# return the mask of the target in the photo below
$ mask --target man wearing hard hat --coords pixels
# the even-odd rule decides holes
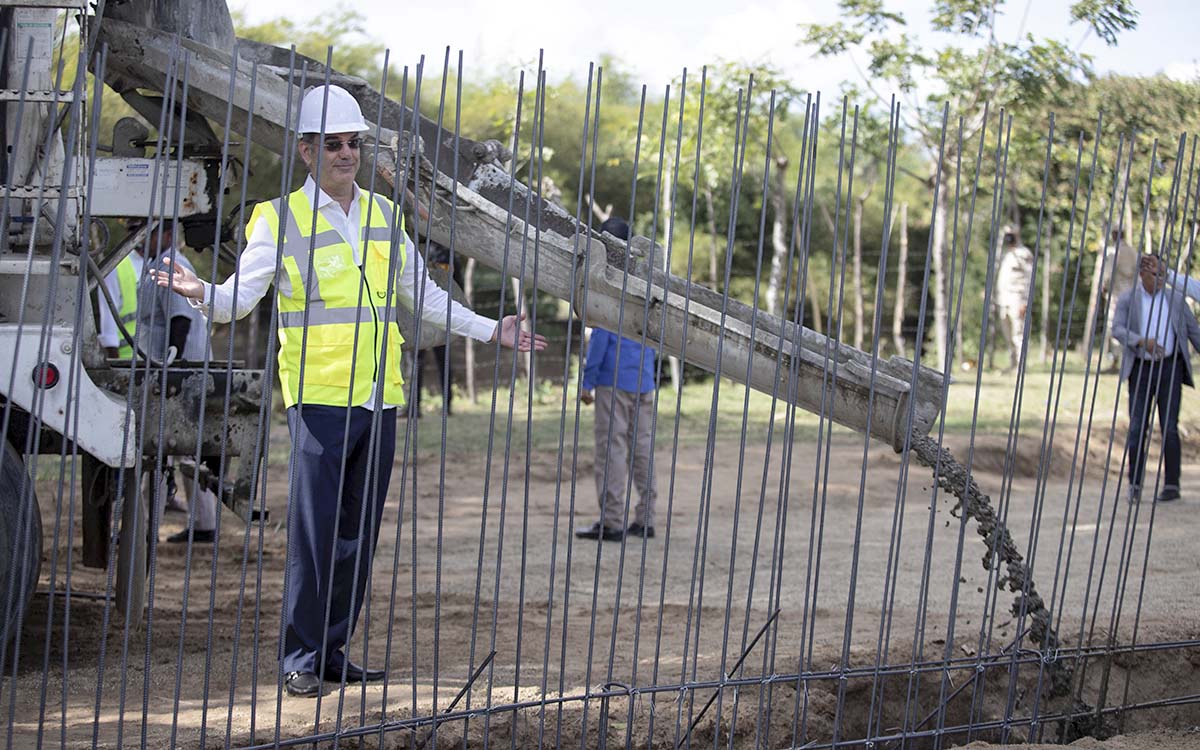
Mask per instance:
[[[452,301],[430,280],[395,205],[383,195],[364,192],[355,183],[367,125],[356,100],[342,87],[333,85],[310,88],[300,103],[298,153],[310,173],[302,187],[289,195],[256,206],[246,229],[247,244],[234,275],[220,285],[206,284],[182,266],[157,274],[157,281],[193,299],[220,323],[247,315],[275,283],[279,315],[279,373],[291,437],[287,572],[283,604],[286,627],[282,650],[286,689],[290,695],[316,696],[323,680],[369,681],[383,678],[384,670],[354,665],[343,650],[353,631],[364,596],[394,458],[396,409],[405,399],[400,363],[402,338],[396,322],[395,299],[411,309],[417,307],[417,289],[423,289],[419,317],[454,333],[527,351],[544,349],[546,339],[520,330],[520,316],[510,315],[498,323]],[[379,414],[378,432],[372,436],[375,415]]]

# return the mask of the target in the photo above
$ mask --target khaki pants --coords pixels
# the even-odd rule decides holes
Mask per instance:
[[[1024,317],[1018,308],[1012,307],[1002,307],[1000,311],[1000,332],[1004,343],[1008,350],[1010,361],[1008,369],[1014,369],[1019,365],[1024,329]]]
[[[652,431],[655,393],[636,394],[609,387],[596,387],[595,392],[595,458],[594,471],[602,522],[607,528],[622,529],[626,526],[627,492],[631,465],[639,501],[628,515],[628,520],[648,527],[654,525],[656,493],[651,465],[653,450]]]

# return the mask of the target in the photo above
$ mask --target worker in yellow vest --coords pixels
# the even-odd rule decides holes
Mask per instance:
[[[497,322],[456,304],[430,279],[393,203],[382,195],[365,192],[355,184],[367,125],[355,99],[339,86],[317,86],[305,93],[300,106],[298,153],[310,173],[300,190],[256,206],[246,229],[248,241],[235,274],[221,285],[209,285],[181,266],[156,274],[156,281],[188,297],[220,323],[246,315],[275,284],[279,316],[279,373],[292,441],[282,655],[285,688],[290,695],[316,696],[323,680],[369,681],[384,678],[384,670],[355,665],[342,650],[352,634],[363,599],[394,459],[396,407],[404,403],[400,332],[396,322],[396,302],[415,309],[418,289],[423,290],[418,313],[422,320],[458,334],[527,351],[545,349],[545,337],[521,330],[520,317],[512,314]],[[375,413],[380,412],[378,435],[371,435]]]
[[[104,282],[117,309],[119,319],[114,317],[108,305],[102,299],[99,308],[99,329],[98,340],[109,358],[130,359],[133,354],[132,348],[121,332],[122,328],[133,339],[136,331],[138,284],[144,265],[144,258],[135,248],[117,266],[115,270],[106,276]]]

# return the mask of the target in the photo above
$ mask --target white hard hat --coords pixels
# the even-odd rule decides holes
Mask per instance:
[[[298,126],[297,131],[302,134],[313,133],[328,133],[361,132],[369,130],[358,103],[348,91],[337,85],[311,87],[306,93],[301,101]]]

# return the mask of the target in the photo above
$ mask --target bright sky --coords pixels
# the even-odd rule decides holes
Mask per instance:
[[[834,92],[841,80],[857,78],[852,63],[846,60],[816,60],[796,45],[801,23],[833,20],[837,4],[821,0],[611,0],[603,18],[596,13],[596,4],[569,0],[546,2],[539,0],[439,0],[432,2],[385,0],[358,0],[352,5],[364,15],[371,35],[391,48],[394,60],[411,64],[423,53],[432,69],[440,66],[447,46],[464,52],[464,76],[469,78],[472,71],[535,69],[539,49],[544,49],[548,76],[586,78],[588,63],[609,52],[653,90],[663,87],[686,66],[696,76],[701,66],[719,58],[750,62],[766,60],[793,76],[796,88]],[[1015,40],[1023,30],[1055,37],[1094,57],[1097,71],[1136,74],[1163,72],[1180,79],[1200,78],[1200,55],[1196,33],[1200,26],[1200,3],[1193,0],[1133,0],[1141,15],[1138,29],[1121,37],[1119,47],[1110,49],[1080,25],[1067,24],[1069,0],[1011,0],[997,30],[1000,39]],[[342,0],[229,0],[231,8],[241,8],[251,22],[287,16],[306,24],[318,23],[321,16],[349,6]],[[887,0],[885,7],[905,13],[914,31],[926,28],[929,3],[918,0]]]

